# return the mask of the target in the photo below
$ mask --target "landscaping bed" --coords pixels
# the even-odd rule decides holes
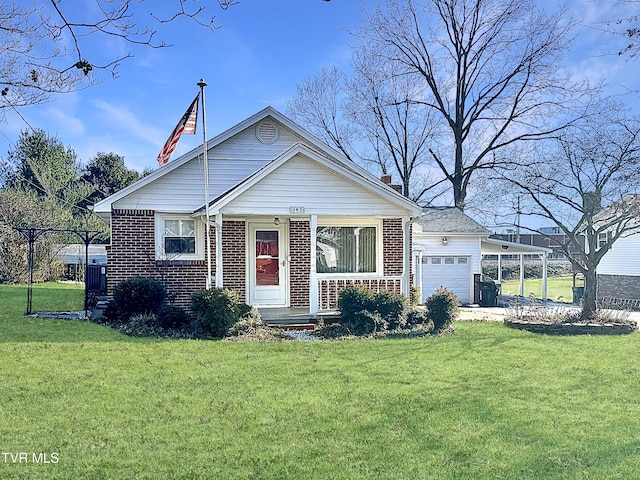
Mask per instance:
[[[510,319],[508,318],[503,321],[506,326],[516,329],[529,331],[535,333],[553,335],[624,335],[632,333],[637,330],[637,326],[629,323],[596,323],[574,322],[570,323],[521,319]]]

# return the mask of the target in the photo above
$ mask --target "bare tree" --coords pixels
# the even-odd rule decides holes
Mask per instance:
[[[640,54],[640,13],[635,13],[627,16],[623,16],[609,20],[605,22],[605,31],[622,38],[624,43],[616,53],[621,56],[626,55],[632,59],[636,59]],[[637,6],[638,8],[637,12],[640,11],[640,0],[619,0],[617,3],[622,6],[626,5]]]
[[[514,159],[499,153],[516,142],[547,138],[565,127],[577,113],[569,110],[581,96],[584,85],[579,85],[562,75],[561,60],[571,39],[570,33],[573,24],[564,20],[565,12],[559,11],[550,16],[537,8],[533,0],[388,0],[372,12],[367,12],[362,27],[355,33],[361,45],[365,45],[381,57],[381,62],[394,66],[396,77],[419,75],[424,87],[407,100],[433,112],[448,135],[430,145],[430,155],[443,177],[451,185],[454,205],[464,210],[469,186],[477,172],[502,168],[513,164]]]
[[[35,0],[31,2],[0,2],[0,116],[4,116],[7,108],[16,108],[48,102],[54,94],[66,93],[90,86],[100,80],[95,75],[95,71],[105,71],[116,77],[118,67],[123,60],[132,56],[132,53],[118,54],[111,50],[102,58],[89,58],[84,53],[88,42],[118,39],[132,46],[139,45],[155,48],[162,48],[170,45],[158,40],[156,26],[185,17],[207,28],[216,29],[215,17],[206,17],[205,7],[197,2],[193,5],[183,0],[172,0],[172,9],[166,18],[154,14],[154,9],[160,6],[133,0],[93,0],[81,8],[55,0]],[[238,0],[218,0],[219,7],[225,9],[237,4]]]
[[[379,57],[364,48],[353,55],[352,62],[353,74],[350,78],[335,67],[321,70],[315,77],[305,79],[297,88],[297,96],[288,103],[288,114],[324,141],[337,149],[349,159],[384,174],[396,174],[401,181],[403,194],[416,201],[425,201],[427,194],[431,200],[441,192],[432,182],[428,171],[423,168],[428,161],[428,145],[433,133],[434,124],[429,121],[430,111],[410,100],[422,88],[415,77],[407,76],[398,77],[394,75],[392,65],[382,63]]]
[[[585,283],[582,311],[583,318],[591,318],[596,310],[597,278],[597,268],[603,257],[620,237],[640,231],[640,131],[640,118],[627,119],[623,117],[621,105],[609,104],[585,127],[568,131],[551,142],[550,149],[544,152],[537,158],[529,158],[527,164],[503,179],[512,187],[516,187],[515,195],[523,195],[524,204],[522,213],[527,217],[532,216],[553,222],[564,233],[566,240],[561,242],[555,237],[548,236],[553,245],[558,245],[571,263],[574,269],[584,275]]]

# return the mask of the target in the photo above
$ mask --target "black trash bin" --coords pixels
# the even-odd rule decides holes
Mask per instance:
[[[572,287],[573,297],[573,304],[580,304],[581,301],[584,295],[584,286],[579,286],[575,287]]]
[[[498,292],[498,288],[495,282],[491,281],[485,281],[479,283],[480,291],[480,305],[487,307],[493,306],[497,306]]]

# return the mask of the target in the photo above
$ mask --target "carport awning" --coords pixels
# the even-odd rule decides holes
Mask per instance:
[[[519,281],[520,285],[520,296],[524,296],[524,255],[541,255],[543,265],[542,290],[542,295],[543,299],[547,299],[547,254],[552,253],[552,249],[545,247],[528,245],[490,238],[481,238],[481,255],[498,255],[498,282],[502,282],[502,274],[501,261],[503,255],[519,255],[520,259],[520,277]]]
[[[545,247],[528,245],[490,238],[481,238],[481,253],[484,255],[517,255],[522,254],[527,255],[534,254],[553,253],[552,249]]]

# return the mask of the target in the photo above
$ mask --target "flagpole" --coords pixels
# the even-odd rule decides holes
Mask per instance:
[[[203,140],[203,152],[204,174],[205,204],[205,216],[206,226],[205,228],[207,256],[207,268],[206,289],[210,290],[212,286],[211,281],[212,272],[211,259],[210,221],[209,208],[209,178],[208,163],[207,148],[206,125],[206,118],[205,99],[204,88],[207,84],[204,79],[201,79],[197,84],[200,88],[200,93],[202,102]]]

